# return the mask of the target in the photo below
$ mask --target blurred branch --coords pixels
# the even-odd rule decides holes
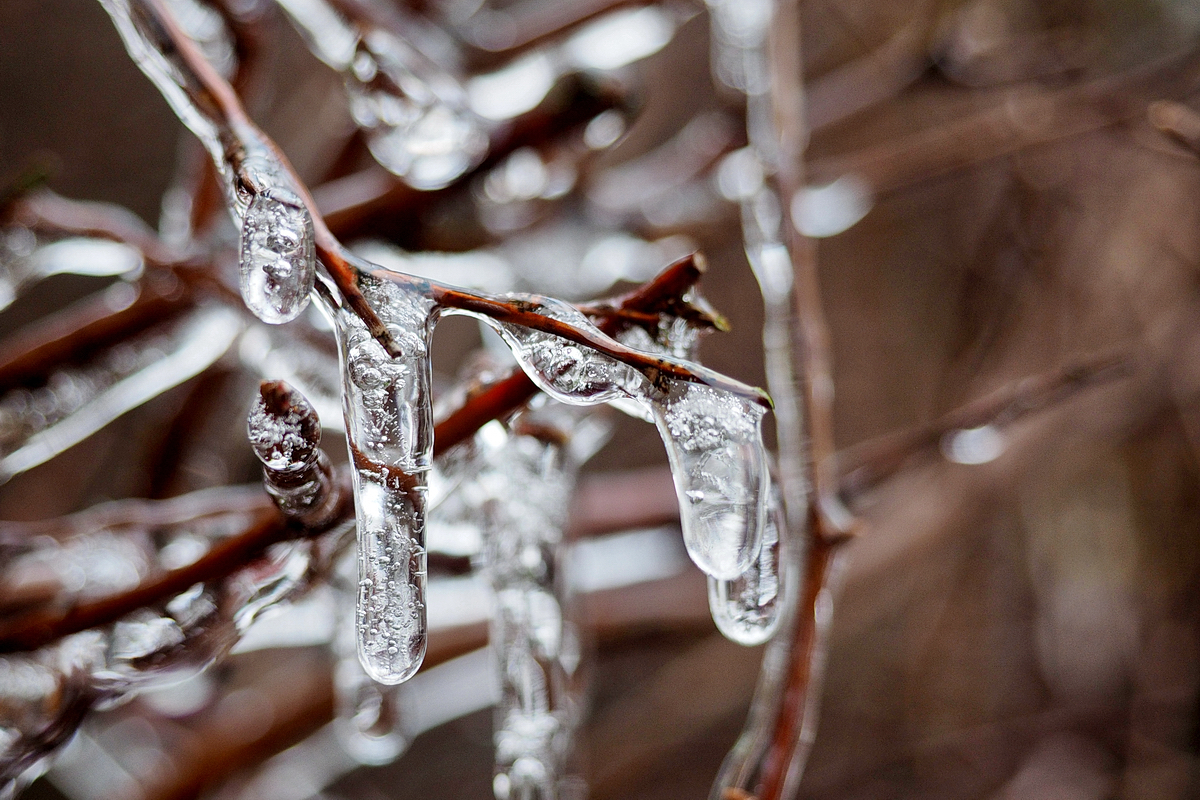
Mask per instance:
[[[911,458],[939,447],[946,435],[955,431],[983,428],[988,425],[998,427],[1011,423],[1027,415],[1066,402],[1087,389],[1130,376],[1133,366],[1129,353],[1117,352],[1080,360],[1055,371],[1023,379],[946,414],[931,423],[887,434],[844,450],[837,457],[841,480],[840,493],[848,504],[896,474]]]

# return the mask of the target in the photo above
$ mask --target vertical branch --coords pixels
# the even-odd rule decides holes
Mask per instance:
[[[832,607],[830,599],[842,547],[854,525],[838,499],[833,436],[833,388],[829,336],[821,301],[815,242],[799,232],[790,217],[790,203],[804,184],[803,154],[809,139],[804,109],[799,0],[777,0],[767,40],[768,100],[776,182],[785,221],[783,234],[792,265],[791,288],[786,307],[768,308],[766,355],[778,410],[780,481],[793,537],[803,537],[806,560],[786,640],[778,641],[765,657],[760,687],[745,733],[727,761],[712,796],[721,800],[783,800],[794,795],[815,735],[826,639]],[[750,97],[750,114],[759,98]]]

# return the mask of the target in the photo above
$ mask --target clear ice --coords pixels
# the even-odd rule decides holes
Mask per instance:
[[[341,308],[335,314],[343,363],[343,401],[353,474],[358,528],[359,585],[356,624],[358,651],[364,669],[376,682],[398,684],[417,672],[426,648],[426,552],[424,543],[427,475],[432,459],[433,434],[431,376],[428,348],[436,316],[433,303],[419,292],[364,276],[359,284],[404,354],[392,360],[353,313]]]
[[[206,306],[183,318],[168,323],[99,353],[84,365],[65,367],[49,376],[44,386],[31,389],[18,386],[0,395],[0,483],[45,461],[81,441],[125,413],[202,372],[220,358],[234,342],[242,327],[237,313],[221,306]]]
[[[794,582],[793,576],[785,574],[787,562],[783,557],[779,532],[786,529],[786,521],[781,504],[776,496],[768,514],[759,555],[749,569],[735,580],[729,582],[708,576],[708,595],[711,614],[718,629],[727,639],[748,646],[758,645],[770,640],[780,625],[782,608],[786,606],[783,590]]]
[[[749,569],[758,557],[766,515],[768,476],[766,453],[762,443],[761,422],[765,410],[753,401],[700,384],[676,381],[671,384],[665,399],[654,406],[656,423],[666,445],[681,510],[681,523],[685,545],[693,561],[713,579],[735,580]]]
[[[693,561],[706,573],[721,580],[735,580],[757,559],[766,517],[768,477],[766,453],[762,443],[761,421],[766,410],[753,398],[696,382],[660,377],[657,386],[635,369],[589,347],[538,330],[482,318],[501,334],[530,378],[555,399],[574,406],[634,400],[650,411],[668,452],[678,496],[685,544]],[[512,297],[527,309],[585,330],[596,330],[578,310],[557,300]],[[694,343],[686,337],[678,341],[668,337],[667,344],[654,347],[656,356],[665,347],[689,347]]]
[[[239,263],[240,288],[246,306],[265,323],[278,324],[293,320],[306,308],[315,279],[316,267],[313,221],[306,206],[299,196],[289,190],[274,185],[256,193],[251,200],[242,221]]]
[[[0,796],[6,796],[42,773],[53,750],[64,743],[74,731],[83,712],[97,704],[111,704],[142,690],[174,684],[224,657],[262,613],[303,593],[323,571],[322,548],[337,549],[344,527],[317,541],[283,542],[272,547],[251,567],[222,580],[196,585],[171,599],[161,610],[140,609],[111,625],[76,633],[33,652],[0,655]],[[16,553],[0,563],[0,586],[10,587],[32,560],[45,564],[71,597],[82,599],[105,595],[139,581],[144,575],[178,566],[179,544],[202,553],[207,547],[245,529],[261,506],[259,497],[249,494],[244,508],[224,494],[199,492],[146,506],[137,500],[138,510],[126,514],[120,501],[46,523],[8,523],[32,526],[51,535],[19,535]],[[129,547],[138,547],[139,574],[117,574],[113,567],[131,568]]]
[[[484,569],[495,597],[490,640],[498,662],[501,694],[495,713],[494,735],[496,760],[493,787],[497,800],[549,800],[560,797],[571,739],[579,718],[579,637],[569,615],[570,593],[562,574],[563,530],[578,463],[570,443],[550,442],[505,430],[495,422],[476,439],[482,463],[473,480],[481,495],[481,518],[484,537]],[[526,419],[558,430],[570,438],[584,415],[579,412],[552,405],[524,413],[513,426],[517,430]]]
[[[21,226],[13,226],[7,229],[0,229],[0,310],[8,306],[33,284],[52,275],[73,274],[99,277],[118,276],[134,278],[143,268],[142,253],[130,245],[96,238],[72,237],[48,243],[40,243],[33,232]]]
[[[337,660],[334,669],[335,714],[334,729],[343,750],[358,763],[375,766],[390,763],[402,754],[409,744],[409,738],[400,704],[402,695],[398,687],[381,686],[367,674],[358,656],[355,598],[358,591],[358,559],[351,551],[336,567],[331,581],[338,598],[338,623],[332,644]]]

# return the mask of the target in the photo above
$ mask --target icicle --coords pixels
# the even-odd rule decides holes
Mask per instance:
[[[370,152],[381,165],[417,189],[436,189],[448,185],[478,163],[487,151],[488,141],[482,120],[467,108],[465,93],[456,79],[428,57],[386,29],[354,25],[323,0],[279,0],[316,55],[343,75],[350,98],[351,115],[365,134]]]
[[[254,195],[243,218],[240,247],[240,288],[245,303],[255,315],[267,323],[280,324],[296,318],[307,306],[315,278],[316,267],[313,222],[306,206],[295,193],[280,187],[269,187]]]
[[[734,580],[744,573],[758,556],[765,521],[768,474],[761,433],[762,407],[750,400],[698,384],[676,381],[671,385],[664,402],[655,405],[656,422],[666,444],[680,506],[684,541],[692,560],[714,579]]]
[[[760,645],[772,638],[780,623],[782,609],[786,604],[784,592],[794,581],[794,576],[787,575],[786,562],[783,557],[779,532],[787,529],[781,501],[775,495],[764,527],[762,544],[758,559],[746,572],[734,581],[724,581],[708,577],[708,598],[713,619],[721,633],[730,640],[746,646]]]
[[[620,405],[632,399],[649,409],[667,448],[679,498],[685,542],[690,555],[699,568],[719,579],[736,580],[757,559],[766,513],[767,468],[760,424],[765,411],[753,398],[699,383],[660,377],[657,387],[635,369],[593,349],[544,332],[479,317],[499,331],[530,378],[555,399],[575,406],[609,402]],[[511,297],[529,310],[580,328],[596,330],[578,310],[555,299]],[[692,342],[685,338],[669,341],[665,347],[690,347]]]
[[[418,292],[364,277],[359,285],[404,352],[403,357],[391,359],[355,315],[342,308],[337,315],[339,344],[343,360],[345,418],[353,472],[358,527],[359,587],[356,626],[360,659],[369,676],[382,683],[393,684],[409,679],[419,667],[426,647],[425,571],[426,557],[424,538],[427,475],[432,459],[432,416],[431,369],[428,354],[429,341],[436,316],[432,302]]]

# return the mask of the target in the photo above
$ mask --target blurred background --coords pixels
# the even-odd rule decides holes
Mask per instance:
[[[836,439],[848,508],[863,521],[836,605],[819,729],[801,798],[1180,798],[1200,795],[1200,461],[1200,110],[1200,5],[1190,0],[975,0],[969,1],[803,0],[803,53],[811,138],[806,168],[811,190],[849,190],[856,214],[813,232],[833,346]],[[656,247],[660,265],[694,244],[710,258],[702,288],[734,328],[704,341],[706,365],[762,386],[761,299],[743,253],[738,207],[720,190],[720,159],[745,144],[741,100],[711,79],[709,15],[702,4],[664,5],[672,33],[661,49],[617,71],[629,130],[589,165],[569,211],[618,220]],[[676,576],[591,597],[583,610],[596,658],[577,762],[594,798],[702,798],[745,719],[763,651],[722,640],[708,618],[701,573],[684,566]],[[86,0],[8,0],[0,6],[0,177],[10,179],[32,162],[50,166],[49,187],[68,197],[118,202],[157,227],[163,195],[193,152],[190,137],[127,56],[102,8]],[[230,657],[190,702],[149,697],[98,715],[84,731],[95,748],[34,784],[27,798],[241,796],[329,716],[331,659],[323,647],[264,648]],[[163,496],[256,479],[240,416],[198,417],[162,441],[180,405],[208,392],[248,406],[255,381],[219,370],[183,384],[0,490],[0,516],[15,521],[57,516],[115,498]],[[282,18],[265,25],[268,58],[252,113],[314,186],[339,170],[326,133],[350,126],[337,75],[315,60]],[[491,712],[481,709],[427,731],[391,766],[327,771],[324,797],[491,797]],[[585,526],[590,510],[641,496],[667,518],[673,501],[661,446],[648,425],[619,419],[610,444],[584,469],[571,524]],[[375,228],[410,250],[469,249],[504,229],[476,221],[485,173],[467,194],[423,206],[417,222]],[[97,287],[86,278],[47,280],[0,317],[9,332]],[[634,3],[522,0],[485,6],[492,26],[556,7],[583,16]],[[446,325],[435,348],[435,367],[451,377],[476,341],[473,327]],[[482,13],[469,3],[423,1],[411,9],[442,26]],[[514,228],[535,231],[565,212],[549,201]],[[1092,374],[1097,358],[1119,367]]]

